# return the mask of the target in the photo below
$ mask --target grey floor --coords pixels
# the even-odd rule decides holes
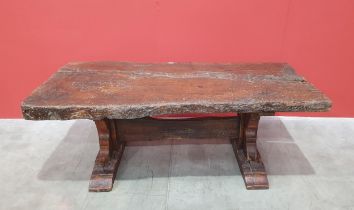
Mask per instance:
[[[108,193],[88,193],[88,181],[98,149],[97,134],[93,123],[85,120],[60,122],[54,121],[43,121],[39,122],[19,120],[0,120],[0,209],[151,209],[155,210],[164,209],[218,209],[332,209],[354,209],[354,119],[277,117],[262,117],[260,125],[258,146],[266,168],[270,185],[270,190],[246,191],[231,146],[226,144],[144,146],[126,147],[113,191]]]

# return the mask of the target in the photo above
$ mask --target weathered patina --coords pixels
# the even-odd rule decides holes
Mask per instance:
[[[137,142],[142,141],[148,142],[166,140],[175,140],[180,142],[184,139],[227,139],[231,143],[247,189],[265,189],[269,187],[266,171],[257,148],[257,133],[260,117],[264,115],[272,115],[276,112],[327,111],[331,106],[330,100],[321,92],[297,74],[287,63],[227,64],[177,63],[139,63],[117,62],[85,62],[67,64],[58,71],[46,82],[34,91],[22,104],[23,115],[25,119],[34,120],[54,120],[87,119],[94,120],[97,128],[100,148],[96,159],[89,186],[90,191],[99,192],[112,190],[118,167],[126,145],[133,145]],[[232,116],[221,116],[175,119],[150,116],[169,114],[204,113],[231,113],[236,113]]]
[[[31,96],[24,100],[22,107],[24,118],[32,120],[50,120],[87,119],[97,120],[106,118],[113,119],[130,119],[163,114],[194,113],[253,112],[274,112],[327,111],[331,105],[330,100],[311,84],[299,76],[295,72],[288,64],[280,63],[234,64],[173,63],[144,63],[108,62],[89,62],[87,63],[70,63],[64,66],[47,81],[33,92]]]

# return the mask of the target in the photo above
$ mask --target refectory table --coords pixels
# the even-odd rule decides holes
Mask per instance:
[[[89,191],[111,191],[120,160],[127,142],[134,141],[146,141],[170,139],[185,139],[228,138],[232,145],[247,189],[267,189],[269,186],[265,169],[258,151],[256,142],[258,125],[261,115],[272,115],[276,112],[310,112],[327,111],[331,106],[331,101],[322,93],[302,77],[298,76],[289,64],[281,63],[210,64],[202,63],[142,63],[120,62],[78,62],[65,65],[22,102],[23,117],[28,120],[56,120],[89,119],[94,121],[97,128],[100,148],[94,166],[89,186]],[[171,119],[157,118],[153,116],[169,114],[186,114],[188,113],[238,113],[234,116]]]

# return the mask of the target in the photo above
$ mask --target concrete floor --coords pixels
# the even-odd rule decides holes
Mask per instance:
[[[194,209],[283,209],[354,209],[354,119],[275,117],[262,117],[260,125],[258,146],[266,168],[270,185],[270,190],[246,191],[230,144],[140,146],[126,147],[113,191],[108,193],[88,193],[88,181],[98,149],[97,133],[93,123],[85,120],[75,121],[41,121],[37,122],[20,120],[0,120],[0,209],[154,209]]]

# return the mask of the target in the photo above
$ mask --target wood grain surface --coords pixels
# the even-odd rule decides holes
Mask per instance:
[[[27,98],[22,103],[23,118],[34,120],[50,120],[87,119],[98,120],[107,118],[112,119],[132,119],[163,114],[198,113],[216,113],[235,112],[241,113],[254,112],[268,112],[327,111],[331,106],[330,100],[311,84],[297,74],[287,63],[220,64],[190,63],[140,63],[118,62],[78,62],[65,65]]]

